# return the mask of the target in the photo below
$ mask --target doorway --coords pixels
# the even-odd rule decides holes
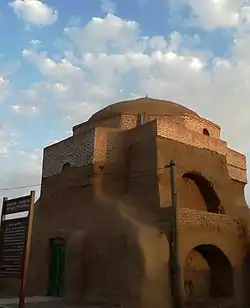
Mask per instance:
[[[65,262],[65,240],[62,238],[53,238],[51,239],[50,240],[50,258],[49,279],[49,283],[48,296],[58,297],[62,297],[63,295],[64,278]]]
[[[204,301],[208,301],[211,299],[218,299],[233,298],[234,294],[234,277],[232,265],[224,252],[214,245],[205,244],[194,247],[190,252],[186,260],[184,272],[185,296],[187,302],[192,303]]]

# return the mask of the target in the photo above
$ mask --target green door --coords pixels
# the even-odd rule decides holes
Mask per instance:
[[[63,296],[64,273],[65,265],[65,243],[64,239],[59,238],[55,238],[50,240],[50,266],[49,281],[49,285],[48,296],[61,297]]]

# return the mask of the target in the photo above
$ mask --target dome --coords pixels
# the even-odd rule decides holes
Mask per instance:
[[[102,109],[93,115],[89,118],[88,122],[98,122],[103,120],[107,118],[122,114],[140,114],[142,113],[151,114],[176,116],[188,114],[194,117],[199,117],[199,115],[193,111],[179,104],[169,101],[146,97],[144,98],[139,98],[134,100],[124,101],[112,104]]]

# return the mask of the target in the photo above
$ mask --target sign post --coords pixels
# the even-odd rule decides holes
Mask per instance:
[[[21,280],[19,299],[19,308],[24,308],[25,290],[27,279],[28,268],[32,230],[32,225],[34,213],[34,206],[35,192],[31,191],[30,195],[12,199],[4,198],[2,208],[0,237],[1,241],[0,245],[0,277],[9,278],[20,278]]]

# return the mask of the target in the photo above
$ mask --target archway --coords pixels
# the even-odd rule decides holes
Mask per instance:
[[[195,185],[198,191],[197,192],[202,198],[205,204],[206,208],[208,212],[216,213],[225,214],[225,210],[221,204],[220,200],[211,183],[204,177],[200,174],[195,172],[188,172],[183,175],[184,179],[192,181]],[[196,199],[199,200],[199,198]]]
[[[62,168],[62,172],[63,171],[67,169],[71,168],[71,164],[67,162],[67,163],[64,164]]]
[[[184,280],[186,301],[189,302],[205,301],[211,299],[231,298],[234,294],[234,283],[233,270],[229,260],[223,252],[217,247],[213,245],[206,245],[197,246],[191,250],[185,262],[184,275]]]
[[[243,260],[242,268],[243,278],[243,298],[245,307],[249,307],[250,303],[250,292],[249,294],[250,287],[249,289],[250,283],[250,253],[248,250]]]
[[[208,130],[205,128],[203,130],[203,134],[207,136],[209,136],[210,135]]]

